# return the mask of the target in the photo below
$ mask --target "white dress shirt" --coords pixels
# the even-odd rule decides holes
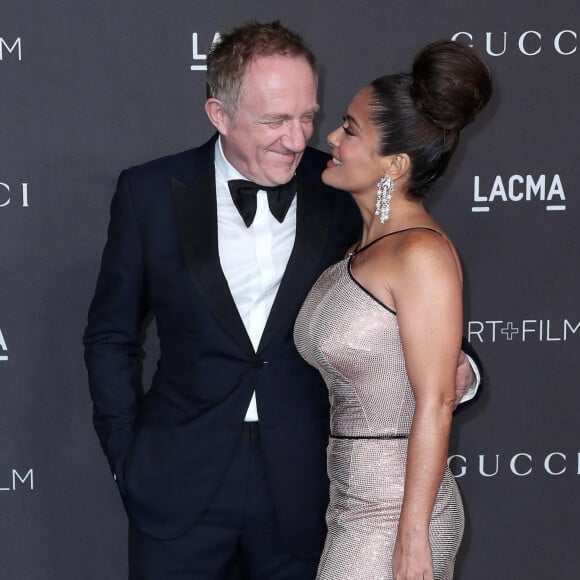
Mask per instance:
[[[296,211],[297,201],[295,196],[284,220],[281,224],[270,212],[266,192],[260,190],[257,194],[257,209],[255,217],[250,227],[246,227],[232,200],[227,181],[234,179],[247,179],[228,162],[223,153],[220,138],[215,144],[215,170],[217,205],[218,237],[218,248],[221,266],[233,298],[255,351],[256,352],[294,244],[296,225]],[[245,417],[245,421],[258,421],[258,414],[255,391]]]

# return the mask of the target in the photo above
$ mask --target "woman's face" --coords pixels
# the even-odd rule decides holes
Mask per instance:
[[[378,132],[369,119],[369,103],[372,91],[368,85],[362,89],[355,97],[348,108],[343,124],[328,135],[328,141],[332,148],[332,157],[322,175],[322,180],[328,185],[355,194],[369,191],[376,192],[376,185],[380,178],[384,176],[385,172],[381,164],[386,158],[377,154]]]

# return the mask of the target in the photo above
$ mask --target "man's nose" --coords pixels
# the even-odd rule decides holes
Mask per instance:
[[[300,121],[296,120],[297,121],[289,121],[286,126],[287,128],[283,140],[283,145],[293,152],[301,152],[305,149],[307,141],[309,137],[306,133],[306,129]]]

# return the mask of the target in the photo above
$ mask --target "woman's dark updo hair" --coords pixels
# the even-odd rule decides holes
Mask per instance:
[[[473,49],[453,41],[440,41],[429,45],[420,52],[415,59],[411,74],[398,74],[381,77],[371,82],[370,119],[379,132],[378,152],[382,155],[405,153],[412,159],[408,182],[408,195],[416,199],[422,199],[433,184],[444,172],[458,141],[459,131],[473,120],[478,112],[486,105],[492,94],[491,74],[486,64]]]

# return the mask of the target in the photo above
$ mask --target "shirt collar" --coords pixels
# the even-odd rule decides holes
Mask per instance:
[[[247,180],[247,178],[238,171],[226,158],[223,152],[221,141],[221,134],[215,144],[215,166],[216,180],[219,180],[227,184],[228,180],[239,179]]]

